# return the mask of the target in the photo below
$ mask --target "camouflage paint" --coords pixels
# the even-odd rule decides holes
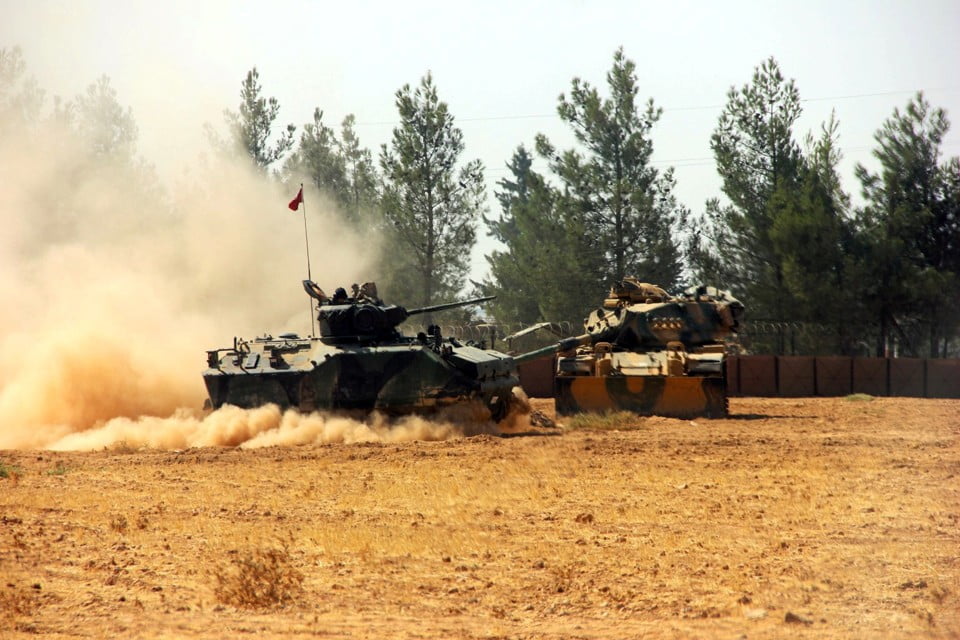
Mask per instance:
[[[687,419],[701,416],[712,418],[726,417],[728,413],[724,379],[719,377],[612,376],[556,376],[555,382],[556,412],[562,416],[581,412],[630,411],[643,415],[654,415]]]
[[[554,392],[558,414],[626,410],[642,414],[682,418],[727,416],[727,402],[723,340],[737,331],[744,306],[729,294],[709,287],[693,288],[674,298],[658,287],[628,277],[613,288],[601,307],[593,311],[584,323],[587,333],[575,339],[580,346],[561,344],[568,351],[557,359]]]
[[[411,315],[441,311],[491,299],[482,298],[408,310],[403,307],[385,304],[378,298],[375,283],[354,284],[352,297],[340,288],[330,298],[313,282],[303,281],[305,292],[317,302],[320,338],[301,338],[295,335],[257,338],[251,341],[235,340],[233,348],[208,351],[208,368],[203,375],[212,409],[228,404],[250,409],[270,403],[307,412],[316,410],[377,411],[395,414],[428,412],[443,406],[477,398],[487,405],[494,420],[500,420],[507,415],[513,388],[519,384],[516,363],[505,354],[440,337],[438,326],[416,337],[402,336],[397,327]]]
[[[423,412],[474,397],[490,402],[496,397],[509,399],[513,387],[519,384],[515,366],[509,356],[468,346],[453,347],[444,355],[428,346],[413,342],[401,345],[369,346],[346,345],[338,347],[327,345],[319,340],[287,340],[307,347],[282,353],[279,359],[270,357],[271,343],[266,340],[249,344],[250,352],[241,356],[231,351],[220,357],[217,363],[203,374],[213,408],[228,404],[248,409],[270,403],[305,411],[326,410],[377,410],[389,413]],[[478,361],[487,366],[482,377],[473,376]],[[257,361],[256,367],[239,366]],[[250,354],[259,354],[260,358],[251,358]]]

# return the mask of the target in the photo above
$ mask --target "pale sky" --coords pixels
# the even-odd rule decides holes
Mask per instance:
[[[327,124],[336,128],[347,113],[356,114],[361,143],[377,155],[397,118],[393,95],[404,83],[416,84],[429,69],[465,136],[465,159],[481,158],[487,169],[489,211],[498,213],[493,191],[514,149],[521,143],[532,149],[535,133],[543,132],[562,148],[572,145],[572,137],[556,115],[557,97],[576,75],[605,91],[605,77],[617,46],[636,62],[641,99],[652,97],[665,113],[653,131],[657,167],[675,166],[678,198],[697,214],[707,198],[721,195],[709,141],[730,86],[747,84],[755,67],[772,54],[786,76],[796,80],[805,111],[795,131],[799,140],[835,112],[839,120],[844,187],[856,200],[860,189],[851,172],[857,161],[872,166],[873,132],[918,89],[935,105],[945,108],[954,124],[943,149],[948,156],[960,155],[960,3],[955,0],[820,1],[552,2],[316,2],[285,0],[270,2],[0,0],[0,47],[21,46],[29,71],[48,94],[71,98],[102,74],[109,76],[122,104],[131,107],[140,131],[139,152],[169,178],[193,162],[206,145],[201,129],[206,121],[222,128],[222,109],[237,109],[241,79],[256,65],[266,95],[277,97],[282,108],[278,125],[309,123],[315,106],[324,110]],[[482,254],[493,246],[481,224],[472,277],[486,272]]]

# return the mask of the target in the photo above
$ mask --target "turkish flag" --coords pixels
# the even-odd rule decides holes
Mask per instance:
[[[303,189],[302,185],[300,189],[294,199],[289,202],[288,207],[293,211],[297,211],[300,205],[303,201]]]

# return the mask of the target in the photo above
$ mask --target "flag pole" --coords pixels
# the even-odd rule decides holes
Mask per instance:
[[[308,280],[312,281],[310,254],[309,247],[309,240],[307,230],[306,211],[305,198],[303,198],[303,182],[300,185],[300,203],[303,208],[304,231],[306,252],[308,275]],[[313,307],[312,298],[308,302],[309,313],[311,320],[311,338],[316,337],[315,328],[315,321],[313,311]]]

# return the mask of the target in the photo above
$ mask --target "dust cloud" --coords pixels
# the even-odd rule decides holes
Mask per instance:
[[[413,415],[393,419],[375,412],[362,420],[344,415],[318,413],[302,414],[294,410],[281,411],[275,404],[249,410],[226,406],[206,415],[181,409],[168,418],[144,416],[134,418],[118,417],[96,427],[68,434],[46,444],[46,448],[54,450],[96,450],[106,448],[139,449],[181,449],[211,446],[237,446],[245,448],[315,444],[380,442],[389,443],[417,440],[432,441],[497,432],[483,406],[467,404],[461,407],[451,407],[428,419]]]
[[[150,167],[137,158],[95,153],[72,129],[52,117],[33,128],[0,125],[0,300],[0,449],[37,448],[89,448],[128,440],[160,448],[245,443],[273,432],[304,433],[311,418],[279,415],[276,409],[219,411],[204,418],[199,413],[206,395],[200,374],[205,367],[205,350],[229,345],[234,337],[286,332],[310,333],[310,304],[299,283],[306,275],[303,217],[285,206],[296,191],[243,166],[217,158],[184,158],[182,174],[173,186],[161,185]],[[306,192],[313,278],[327,289],[369,279],[374,241],[350,231],[317,193]],[[347,432],[336,424],[322,429]]]

